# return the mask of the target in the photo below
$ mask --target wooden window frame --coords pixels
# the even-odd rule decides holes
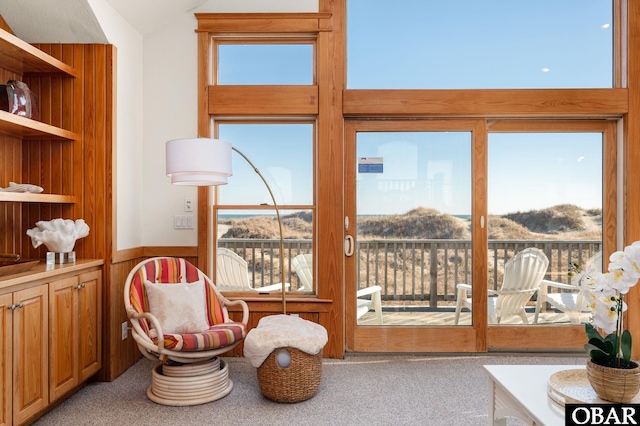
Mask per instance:
[[[322,235],[318,250],[328,255],[320,268],[318,279],[326,283],[318,297],[328,299],[328,305],[317,305],[320,321],[332,334],[324,352],[325,356],[343,357],[344,312],[341,306],[343,260],[341,254],[343,230],[343,202],[334,198],[342,186],[343,174],[335,164],[336,156],[341,156],[344,120],[351,117],[365,118],[372,117],[471,118],[527,120],[592,119],[616,119],[621,160],[618,166],[618,201],[621,206],[618,219],[618,244],[640,239],[640,222],[634,216],[640,209],[640,186],[627,183],[640,181],[640,85],[640,33],[631,29],[640,27],[640,2],[614,0],[614,89],[444,90],[344,90],[346,59],[346,0],[319,0],[319,13],[196,14],[198,21],[198,94],[198,133],[202,136],[209,135],[211,99],[208,95],[210,72],[210,38],[212,34],[223,35],[305,34],[317,37],[317,92],[297,94],[290,98],[317,102],[318,132],[318,178],[323,182],[316,195],[318,235]],[[202,187],[199,191],[198,237],[199,247],[198,251],[199,267],[206,268],[204,263],[208,256],[206,244],[208,227],[207,218],[208,193]],[[640,323],[640,309],[636,309],[640,290],[633,288],[630,294],[629,324],[632,328]],[[287,102],[290,96],[281,94],[282,99],[272,99],[272,103]],[[478,341],[477,351],[486,350],[486,342]],[[263,95],[258,89],[246,99]],[[270,87],[267,91],[272,94],[278,92],[278,88]],[[255,111],[248,110],[247,115],[255,115]],[[638,347],[633,354],[637,357],[640,352]]]
[[[317,77],[316,71],[318,51],[317,42],[318,34],[329,30],[322,27],[323,21],[331,16],[330,14],[306,13],[197,13],[198,25],[198,63],[199,105],[198,136],[208,137],[213,130],[210,121],[212,117],[233,117],[248,118],[252,117],[271,118],[285,117],[290,118],[316,118],[319,112],[318,103],[318,84],[305,85],[216,85],[216,48],[219,43],[236,42],[274,43],[291,42],[314,43],[314,83]],[[198,193],[199,206],[198,217],[198,266],[208,271],[210,254],[212,249],[208,236],[213,234],[211,216],[207,210],[211,203],[210,192],[203,188]]]

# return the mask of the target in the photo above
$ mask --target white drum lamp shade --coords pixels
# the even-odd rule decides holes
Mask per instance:
[[[171,184],[198,186],[211,186],[224,185],[228,183],[227,178],[232,175],[232,163],[231,159],[232,147],[231,143],[219,139],[203,138],[193,138],[189,139],[177,139],[166,142],[166,173],[171,179]]]

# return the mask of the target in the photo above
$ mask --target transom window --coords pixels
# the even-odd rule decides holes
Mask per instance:
[[[219,85],[310,85],[315,83],[315,60],[315,40],[297,39],[272,39],[266,40],[240,39],[216,39],[214,46],[217,50],[217,77],[213,80]]]
[[[431,0],[407,0],[395,2],[391,8],[386,0],[347,0],[347,87],[352,89],[442,89],[520,88],[611,88],[613,83],[613,6],[611,0],[586,1],[582,0],[548,0],[526,1],[500,0],[457,0],[453,1]]]

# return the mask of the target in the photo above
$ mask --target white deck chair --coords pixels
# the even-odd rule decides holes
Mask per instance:
[[[360,318],[373,309],[375,313],[377,324],[382,325],[383,323],[382,315],[381,296],[382,287],[374,285],[357,291],[356,296],[356,300],[357,304],[356,309],[356,319]],[[309,292],[313,291],[312,258],[312,254],[299,254],[292,259],[291,266],[298,276],[302,285],[299,291],[304,291]],[[366,296],[370,296],[368,299]]]
[[[312,254],[299,254],[293,258],[291,262],[291,266],[292,270],[296,273],[302,286],[297,290],[303,292],[312,292],[313,288],[312,283],[313,283],[312,266]]]
[[[248,265],[246,261],[234,252],[226,248],[218,247],[216,258],[216,287],[221,291],[242,291],[267,292],[282,291],[282,284],[278,283],[257,288],[251,287],[248,271]],[[285,283],[287,289],[290,283]]]
[[[377,285],[373,285],[359,290],[356,293],[356,319],[359,319],[371,310],[374,310],[377,325],[382,325],[383,323],[381,300],[381,294],[382,288]],[[370,295],[370,299],[364,297]]]
[[[535,313],[534,322],[538,322],[539,313],[549,304],[551,308],[567,314],[572,324],[580,324],[580,314],[583,312],[591,312],[591,309],[584,297],[577,286],[573,284],[568,284],[547,280],[542,280]],[[602,252],[599,251],[588,259],[585,265],[583,265],[585,270],[594,270],[598,272],[602,272]],[[557,292],[549,292],[550,286],[560,290]]]
[[[528,324],[525,306],[538,290],[542,279],[546,273],[549,261],[546,255],[539,249],[530,247],[519,252],[511,259],[505,263],[503,281],[499,290],[489,290],[488,313],[490,323],[500,323],[501,319],[507,316],[517,315],[522,319],[523,323]],[[471,286],[467,284],[457,284],[457,299],[455,315],[455,324],[458,324],[460,312],[463,307],[471,309],[471,300],[470,296]]]

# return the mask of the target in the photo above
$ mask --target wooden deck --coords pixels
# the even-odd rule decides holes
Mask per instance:
[[[450,326],[454,325],[454,320],[455,312],[450,310],[434,311],[411,311],[398,309],[397,311],[392,311],[393,307],[383,307],[383,325],[388,326],[396,325],[401,326],[437,326],[439,325]],[[542,312],[539,317],[537,325],[533,323],[534,317],[534,312],[527,309],[527,315],[530,326],[554,324],[560,324],[571,325],[570,321],[567,315],[563,313],[557,313],[552,311]],[[358,320],[358,325],[376,325],[374,312],[370,311]],[[463,311],[460,315],[459,325],[471,325],[471,313],[467,311]],[[500,324],[522,324],[522,320],[517,316],[512,316],[502,320]],[[581,316],[581,321],[585,322],[589,320],[590,313],[586,313]]]

